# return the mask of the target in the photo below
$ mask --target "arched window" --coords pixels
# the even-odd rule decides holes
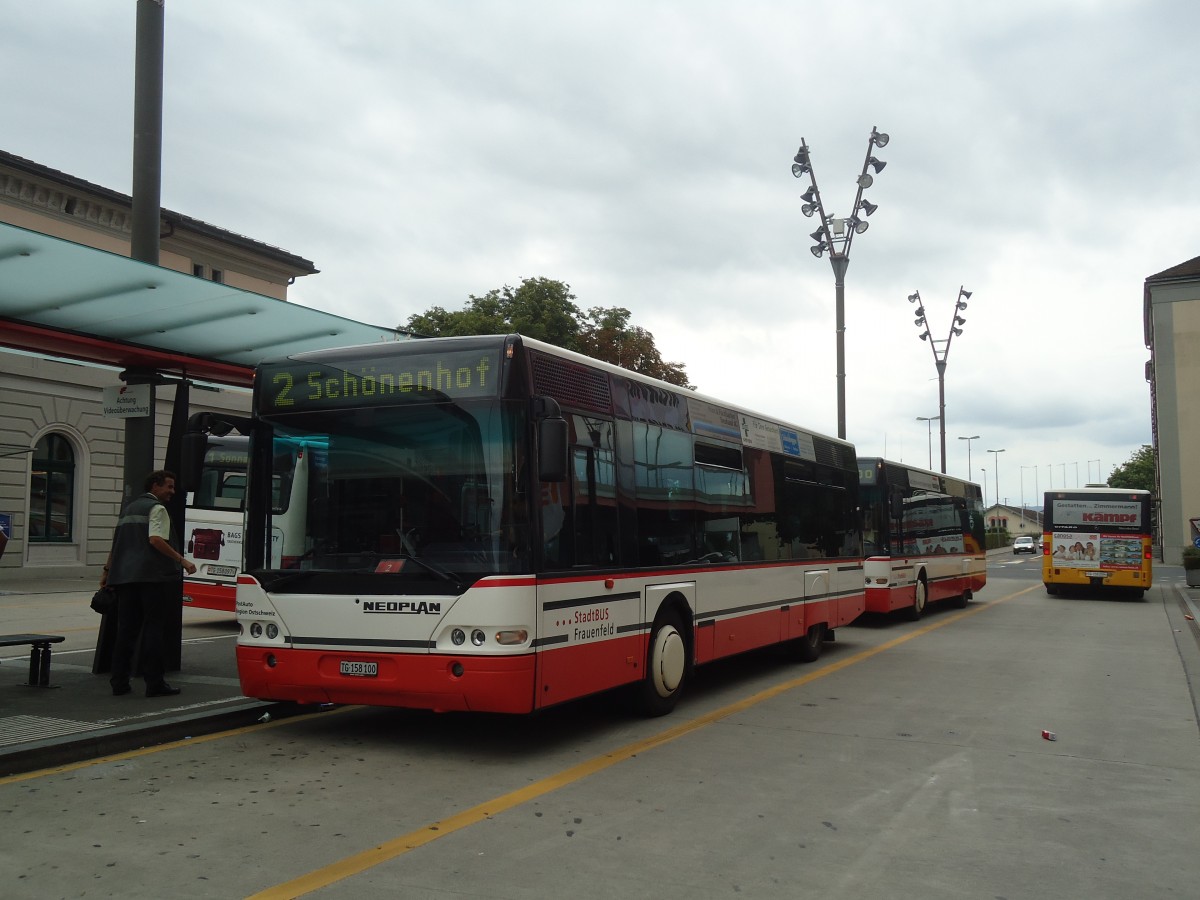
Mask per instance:
[[[72,536],[74,505],[75,455],[70,442],[60,434],[51,433],[42,437],[35,446],[31,461],[31,481],[28,537],[31,542],[71,542]]]

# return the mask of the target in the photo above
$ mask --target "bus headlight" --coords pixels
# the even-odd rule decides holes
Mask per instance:
[[[250,627],[250,633],[252,638],[260,638],[263,632],[263,628],[260,622],[253,622]]]
[[[486,637],[484,632],[480,629],[476,629],[472,631],[471,638],[473,645],[480,647],[485,643]]]
[[[465,632],[459,628],[454,628],[451,633],[451,640],[454,645],[459,646],[465,642],[466,638]]]
[[[278,637],[279,631],[278,626],[274,623],[269,623],[266,628],[266,637],[273,640]]]

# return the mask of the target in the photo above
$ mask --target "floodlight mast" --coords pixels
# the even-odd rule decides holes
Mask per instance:
[[[934,339],[929,328],[928,317],[918,290],[909,295],[907,299],[911,303],[917,303],[915,325],[920,329],[919,336],[921,340],[929,343],[933,355],[938,376],[940,432],[941,471],[944,475],[947,471],[945,415],[945,375],[949,350],[953,337],[963,333],[959,326],[966,324],[960,313],[968,307],[966,301],[973,293],[960,286],[953,316],[946,339]]]
[[[869,224],[858,214],[860,209],[869,217],[879,207],[863,199],[863,191],[873,185],[873,176],[866,171],[872,167],[877,175],[887,164],[871,155],[873,148],[886,146],[890,137],[873,126],[861,172],[857,180],[857,190],[851,215],[845,218],[836,218],[826,213],[811,162],[810,150],[803,136],[798,151],[793,160],[792,175],[797,178],[809,175],[810,187],[802,196],[805,203],[801,211],[806,217],[819,213],[820,225],[810,236],[816,244],[809,251],[819,259],[827,249],[835,279],[835,305],[836,327],[838,437],[846,439],[844,280],[849,261],[849,253],[855,234],[865,232]]]

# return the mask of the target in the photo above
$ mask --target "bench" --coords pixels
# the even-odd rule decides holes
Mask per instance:
[[[64,641],[65,636],[41,634],[0,634],[0,647],[31,645],[30,661],[28,686],[50,687],[49,677],[51,658],[51,644]]]

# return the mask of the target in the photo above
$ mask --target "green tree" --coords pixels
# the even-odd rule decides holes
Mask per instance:
[[[569,286],[562,282],[544,278],[527,278],[516,288],[507,285],[490,291],[481,297],[470,295],[465,309],[455,312],[436,306],[424,313],[411,315],[406,326],[408,330],[426,336],[448,336],[519,333],[569,349],[576,349],[580,327],[580,315]]]
[[[585,315],[575,304],[576,297],[565,282],[545,278],[525,278],[517,288],[508,285],[479,296],[471,295],[464,309],[451,312],[437,305],[422,313],[409,316],[406,329],[422,336],[450,336],[518,333],[683,387],[689,387],[684,364],[664,361],[649,331],[630,324],[631,314],[628,309],[592,307]]]
[[[585,316],[580,336],[579,351],[587,355],[678,386],[690,388],[684,364],[664,361],[651,333],[640,326],[630,326],[631,311],[620,307],[606,308],[592,307]]]
[[[1151,491],[1155,489],[1156,456],[1153,447],[1149,445],[1142,445],[1138,450],[1134,451],[1125,463],[1114,468],[1108,479],[1108,484],[1112,487],[1127,489],[1142,489]]]

